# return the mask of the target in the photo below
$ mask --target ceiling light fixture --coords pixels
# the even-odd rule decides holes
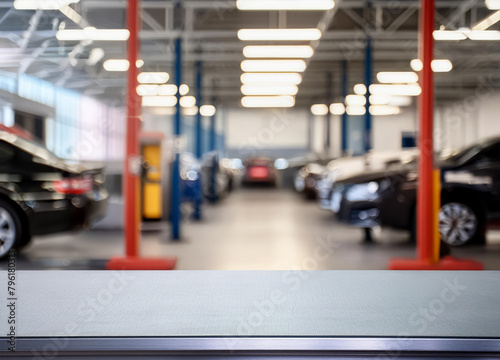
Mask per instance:
[[[81,0],[15,0],[13,5],[16,10],[58,10],[63,7],[72,4],[77,3]]]
[[[169,79],[169,74],[165,72],[141,72],[137,77],[138,82],[141,84],[162,84],[166,83]]]
[[[194,107],[196,104],[196,98],[193,96],[182,96],[180,99],[180,106],[183,107],[187,108]]]
[[[434,73],[435,72],[448,72],[452,70],[453,69],[453,65],[451,61],[447,59],[436,59],[431,62],[431,67]],[[415,71],[419,72],[423,69],[423,65],[420,59],[413,59],[410,63],[411,68]]]
[[[278,84],[274,85],[241,85],[241,92],[245,95],[296,95],[298,91],[298,86],[291,84]]]
[[[200,114],[203,116],[210,117],[215,115],[216,111],[216,110],[215,106],[211,105],[204,105],[200,107]]]
[[[370,86],[370,93],[374,95],[384,95],[405,96],[418,96],[421,92],[421,87],[417,84],[401,85],[381,84],[374,84]]]
[[[241,64],[241,69],[246,72],[301,72],[305,71],[306,67],[305,61],[301,60],[244,60]]]
[[[239,10],[330,10],[335,6],[335,2],[332,0],[237,0],[236,5]]]
[[[399,84],[414,83],[418,82],[418,75],[414,72],[379,72],[377,75],[377,80],[381,83],[387,83],[391,84],[392,83]]]
[[[155,96],[159,95],[159,85],[148,85],[140,84],[142,85],[138,85],[136,89],[138,95],[141,96]]]
[[[243,29],[239,30],[237,35],[240,40],[247,41],[308,41],[319,40],[321,37],[321,31],[316,28],[309,28],[307,29]]]
[[[363,84],[356,84],[353,89],[355,94],[358,95],[365,95],[367,91],[367,89],[365,85]]]
[[[318,116],[322,116],[327,115],[329,111],[329,107],[325,104],[315,104],[311,106],[310,110],[313,115]]]
[[[265,45],[261,46],[248,46],[244,47],[243,51],[243,55],[248,58],[309,58],[313,56],[314,52],[311,46],[303,45],[290,45],[292,46],[284,45]]]
[[[400,108],[396,106],[378,105],[373,105],[375,106],[370,106],[369,111],[371,115],[376,116],[383,116],[396,115],[400,113],[401,109]]]
[[[347,106],[346,109],[347,114],[351,116],[360,116],[365,115],[366,111],[365,107],[363,106]]]
[[[59,30],[56,34],[56,38],[61,41],[81,41],[85,40],[98,41],[124,41],[128,40],[130,34],[128,30],[124,29],[97,29],[93,27],[87,27],[83,29],[67,29]]]
[[[500,0],[486,0],[485,3],[488,9],[493,10],[500,10]]]
[[[436,30],[433,32],[433,36],[436,41],[456,41],[468,39],[467,38],[463,31],[447,30]]]
[[[103,64],[103,66],[106,71],[110,71],[121,72],[128,71],[129,67],[129,61],[125,59],[107,59]],[[141,68],[145,63],[141,60],[137,60],[136,63],[137,68]]]
[[[348,95],[345,100],[346,104],[349,106],[364,106],[366,103],[366,97],[361,95]]]
[[[295,106],[295,100],[293,96],[246,96],[242,98],[241,103],[243,107],[252,108],[287,108]]]
[[[240,79],[243,84],[250,85],[275,84],[286,84],[299,85],[302,80],[302,76],[298,73],[245,73],[241,75]]]
[[[182,84],[181,86],[180,84],[179,92],[181,96],[187,95],[189,93],[189,89],[188,85],[184,84]]]
[[[345,105],[342,103],[332,103],[329,108],[331,114],[334,115],[343,115],[345,112]]]
[[[145,107],[172,107],[176,105],[177,103],[177,98],[174,96],[143,96],[142,99],[142,106]]]
[[[173,84],[166,84],[164,85],[159,85],[157,89],[158,93],[158,95],[163,96],[171,96],[176,94],[177,92],[177,86]]]
[[[471,30],[467,35],[471,40],[486,41],[493,41],[500,40],[500,31],[496,30]]]

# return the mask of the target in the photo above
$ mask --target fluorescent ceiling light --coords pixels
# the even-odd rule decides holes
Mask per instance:
[[[262,46],[248,46],[244,47],[243,52],[244,56],[248,58],[309,58],[313,56],[314,52],[311,46],[303,45],[288,46],[286,45],[264,45]]]
[[[242,29],[238,31],[238,39],[246,41],[306,41],[319,40],[321,37],[321,30],[314,28],[307,29]]]
[[[335,6],[335,2],[332,0],[237,0],[236,6],[240,10],[330,10]]]
[[[14,8],[18,10],[58,10],[64,6],[67,6],[71,4],[78,3],[80,0],[14,0]]]
[[[125,59],[107,59],[103,64],[104,69],[107,71],[112,71],[121,72],[128,71],[129,67],[129,61]],[[143,60],[137,60],[136,63],[137,68],[141,68],[144,64]]]
[[[366,110],[364,106],[347,106],[346,109],[347,114],[353,116],[358,116],[365,115],[366,111]]]
[[[93,27],[87,27],[83,29],[69,29],[59,30],[56,35],[56,38],[61,41],[81,41],[85,40],[98,41],[124,41],[128,40],[130,34],[128,30],[124,29],[97,29]]]
[[[391,96],[385,95],[370,95],[369,100],[371,105],[387,105],[391,99]]]
[[[488,9],[493,10],[500,10],[500,0],[486,0],[485,3]]]
[[[141,96],[155,96],[159,95],[159,85],[148,85],[140,84],[142,85],[138,85],[136,89],[138,95]]]
[[[482,31],[478,30],[471,30],[467,35],[471,40],[490,41],[496,40],[500,40],[500,31],[496,30],[486,30]]]
[[[241,85],[241,92],[245,95],[296,95],[298,91],[298,86],[291,84],[278,84],[274,85]]]
[[[412,103],[412,98],[409,96],[392,96],[386,105],[398,107],[410,106]],[[377,104],[372,104],[375,105]]]
[[[477,24],[473,26],[471,30],[485,30],[492,26],[500,21],[500,11],[496,11],[483,20],[481,21]]]
[[[348,95],[345,100],[346,104],[349,106],[364,106],[366,103],[366,97],[361,95]]]
[[[285,107],[286,108],[293,107],[295,104],[295,100],[293,96],[246,96],[242,98],[241,102],[244,107],[253,108],[281,108]]]
[[[170,107],[175,106],[177,102],[177,98],[174,96],[145,96],[143,97],[142,98],[142,106],[145,107]]]
[[[370,85],[370,93],[374,95],[385,95],[406,96],[417,96],[421,94],[421,89],[418,84],[400,85],[378,84]]]
[[[216,110],[215,106],[211,105],[204,105],[200,107],[200,114],[203,116],[210,117],[215,115],[216,111]]]
[[[298,73],[243,73],[240,78],[242,83],[250,85],[271,84],[286,84],[299,85],[302,80],[302,76]]]
[[[241,64],[241,69],[246,72],[302,72],[306,69],[306,65],[305,61],[301,60],[244,60]]]
[[[377,75],[377,80],[381,83],[397,83],[401,84],[410,83],[414,83],[418,82],[418,75],[414,72],[379,72]]]
[[[176,94],[177,92],[177,86],[172,84],[167,84],[163,85],[159,85],[158,88],[158,95],[165,96],[171,96]]]
[[[182,84],[181,86],[180,84],[179,92],[181,96],[183,96],[189,93],[189,89],[188,85],[184,84]]]
[[[193,96],[182,96],[180,99],[180,106],[185,108],[194,107],[196,104],[196,98]]]
[[[108,59],[110,60],[106,60],[103,64],[103,68],[107,71],[121,72],[128,71],[129,67],[129,62],[128,60],[118,59]]]
[[[343,115],[345,112],[345,107],[343,103],[332,103],[329,108],[331,114],[334,115]]]
[[[381,116],[396,115],[400,113],[401,112],[400,108],[396,106],[378,105],[373,105],[375,106],[370,106],[369,111],[371,115],[376,116]]]
[[[310,109],[312,114],[318,116],[328,115],[329,110],[328,106],[324,104],[313,104]]]
[[[144,84],[161,84],[166,83],[169,79],[169,74],[165,72],[143,72],[138,75],[137,79],[139,83]]]
[[[464,33],[463,31],[447,30],[436,30],[433,32],[433,36],[436,41],[445,41],[449,40],[452,41],[465,40],[467,37]]]
[[[189,116],[193,116],[198,114],[198,107],[196,106],[192,106],[188,107],[184,107],[181,109],[181,113],[184,115]]]
[[[451,61],[447,59],[436,59],[432,61],[431,66],[433,72],[448,72],[452,70],[453,69],[453,65]],[[413,59],[410,63],[411,68],[415,71],[420,71],[423,69],[423,65],[420,59]]]
[[[365,85],[363,84],[358,84],[356,85],[355,85],[353,90],[356,95],[365,95],[367,91],[367,89]]]

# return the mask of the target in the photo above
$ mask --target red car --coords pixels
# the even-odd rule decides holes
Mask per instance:
[[[245,172],[243,180],[243,184],[253,184],[257,183],[264,184],[268,184],[274,186],[276,183],[276,174],[273,161],[271,159],[263,157],[252,158],[246,161]]]

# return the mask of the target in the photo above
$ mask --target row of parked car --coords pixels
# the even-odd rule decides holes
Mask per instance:
[[[418,178],[418,150],[412,149],[396,153],[371,152],[365,156],[348,157],[310,162],[298,170],[294,180],[295,189],[309,198],[318,198],[320,207],[333,212],[338,221],[367,230],[377,227],[387,227],[410,231],[412,241],[416,239],[416,210]],[[484,244],[486,240],[486,230],[500,221],[500,137],[482,140],[468,147],[455,152],[442,153],[436,156],[436,163],[441,175],[441,206],[439,214],[439,228],[442,242],[452,246],[459,246],[467,244]]]

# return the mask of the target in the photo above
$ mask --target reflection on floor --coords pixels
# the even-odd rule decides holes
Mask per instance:
[[[403,232],[383,231],[377,238],[375,244],[363,244],[361,230],[337,224],[330,213],[319,209],[316,203],[304,200],[292,191],[259,188],[238,190],[228,198],[214,206],[205,205],[203,222],[186,221],[182,226],[183,239],[178,242],[171,242],[168,224],[159,226],[160,230],[142,232],[142,254],[146,256],[178,256],[178,269],[207,270],[359,269],[386,269],[389,259],[396,257],[413,257],[415,253],[414,247],[408,242],[408,235]],[[123,254],[123,234],[119,231],[91,231],[86,232],[36,238],[31,245],[18,256],[17,269],[52,269],[56,268],[75,269],[103,269],[106,258]],[[460,257],[471,257],[483,262],[487,270],[500,269],[500,232],[490,232],[488,246],[453,249],[453,255]],[[5,268],[6,263],[0,263],[0,268]]]

